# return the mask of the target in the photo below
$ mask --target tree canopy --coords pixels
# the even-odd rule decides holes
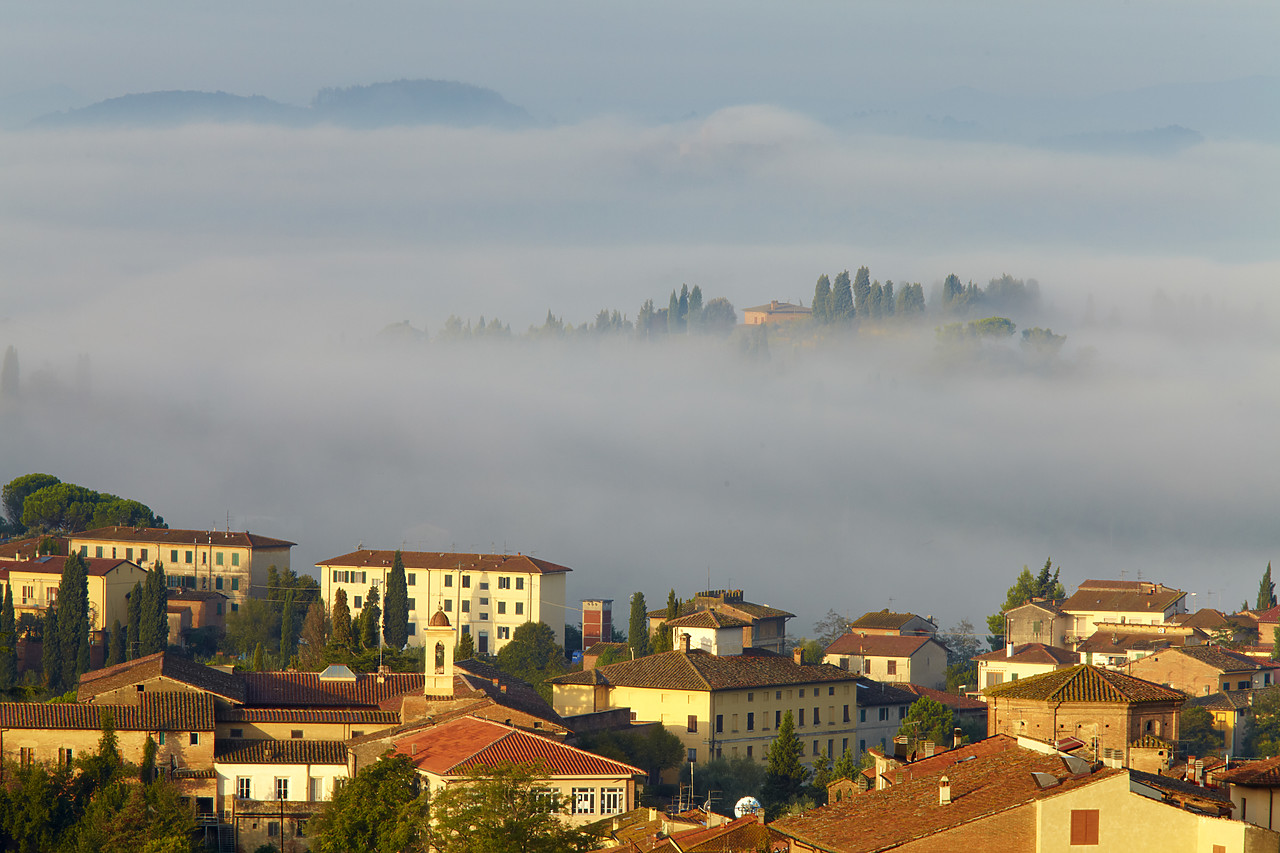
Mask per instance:
[[[548,791],[539,781],[536,767],[506,764],[475,771],[465,782],[447,787],[435,794],[430,806],[431,821],[429,835],[431,847],[439,853],[490,853],[497,850],[515,853],[568,853],[587,850],[595,846],[594,839],[566,825],[558,816],[570,806],[557,791]]]
[[[409,612],[406,574],[401,551],[397,549],[394,553],[392,568],[387,580],[386,593],[383,604],[383,636],[387,645],[396,649],[401,649],[408,643]]]
[[[988,617],[987,622],[989,636],[988,640],[993,650],[998,649],[1005,644],[1005,613],[1013,608],[1021,606],[1034,598],[1039,599],[1060,600],[1066,597],[1065,589],[1059,581],[1059,569],[1053,567],[1049,557],[1037,576],[1033,576],[1025,565],[1013,585],[1008,589],[1005,601],[998,612]]]
[[[11,527],[18,531],[33,531],[77,532],[88,528],[121,525],[144,527],[165,527],[163,519],[155,515],[149,507],[137,501],[63,482],[53,475],[34,473],[15,478],[0,490],[0,502]]]
[[[915,701],[910,707],[907,715],[900,727],[898,734],[921,740],[926,739],[945,747],[951,744],[954,730],[954,717],[952,709],[941,702],[925,696]]]
[[[773,814],[799,797],[809,776],[809,772],[800,761],[804,749],[795,732],[793,713],[789,710],[784,713],[783,718],[768,752],[766,762],[766,777],[761,791],[764,804]]]
[[[554,631],[543,622],[527,622],[515,629],[510,639],[497,653],[495,662],[499,669],[534,686],[544,698],[550,701],[551,693],[550,686],[543,683],[546,678],[561,674],[565,671],[565,650],[555,642]]]
[[[369,851],[373,853],[398,853],[403,850],[422,850],[428,812],[428,796],[424,789],[421,776],[409,758],[403,754],[381,758],[363,768],[345,785],[338,789],[324,811],[310,822],[312,849],[320,853],[347,853],[351,851]]]

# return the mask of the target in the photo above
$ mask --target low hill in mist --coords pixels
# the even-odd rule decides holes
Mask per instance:
[[[131,94],[102,101],[80,108],[42,116],[31,123],[38,127],[133,126],[172,126],[201,122],[268,124],[295,126],[329,124],[366,129],[393,126],[436,124],[463,126],[520,126],[533,123],[528,113],[491,90],[458,82],[431,80],[404,80],[361,86],[320,90],[310,108],[291,106],[260,96],[242,96],[223,92],[167,91]]]

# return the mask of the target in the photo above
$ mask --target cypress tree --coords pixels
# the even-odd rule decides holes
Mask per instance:
[[[669,592],[667,603],[667,619],[674,619],[679,616],[680,602],[672,588]]]
[[[1271,566],[1269,561],[1261,580],[1256,602],[1256,610],[1261,611],[1266,610],[1276,605],[1275,587],[1271,577]]]
[[[72,552],[65,560],[57,596],[59,642],[61,654],[61,684],[69,688],[76,683],[80,674],[88,670],[89,660],[89,627],[87,576],[87,565],[78,552]]]
[[[628,631],[628,642],[635,657],[639,658],[649,654],[649,634],[646,602],[642,592],[637,591],[631,598],[630,609],[630,617]]]
[[[108,666],[114,665],[123,662],[124,658],[125,638],[123,635],[125,630],[117,619],[113,621],[106,664]]]
[[[156,568],[149,573],[144,586],[140,610],[139,641],[138,656],[142,657],[166,650],[168,643],[168,633],[167,602],[168,594],[167,581],[162,565],[158,563]]]
[[[157,751],[157,744],[149,733],[144,746],[143,757],[140,766],[140,780],[142,784],[146,785],[151,783],[155,776],[155,763]]]
[[[889,317],[893,315],[895,310],[895,302],[894,283],[890,280],[886,280],[883,287],[883,300],[881,306],[881,310],[882,316]]]
[[[689,291],[688,310],[686,322],[691,332],[700,328],[703,315],[703,297],[700,286],[696,285]]]
[[[408,629],[409,619],[407,581],[401,552],[398,548],[394,554],[392,568],[387,581],[385,600],[383,604],[383,635],[387,645],[395,649],[401,649],[408,643]]]
[[[679,299],[676,291],[674,290],[670,294],[667,317],[667,331],[672,334],[682,331],[679,307]]]
[[[687,330],[687,321],[689,309],[689,290],[687,284],[682,284],[682,288],[679,297],[678,308],[680,327],[681,331]]]
[[[265,662],[265,657],[264,648],[262,643],[258,643],[253,654],[251,667],[253,672],[260,672],[264,670]]]
[[[56,694],[63,692],[61,688],[61,653],[59,637],[57,612],[55,607],[47,607],[43,627],[43,643],[42,666],[45,683],[49,690]]]
[[[144,592],[142,582],[137,582],[128,597],[127,610],[127,622],[125,632],[125,660],[133,660],[139,656],[139,639],[141,608]]]
[[[291,588],[285,595],[282,603],[280,641],[280,661],[287,661],[295,654],[297,646],[296,618],[294,610],[294,592]]]
[[[826,274],[821,274],[817,281],[811,309],[811,316],[815,322],[822,324],[829,322],[830,318],[832,291],[830,280]]]
[[[16,623],[11,586],[7,585],[0,614],[0,691],[7,691],[13,688],[17,680],[17,640]]]
[[[330,642],[333,647],[349,652],[353,650],[352,625],[350,611],[345,590],[340,589],[335,593],[331,616],[332,625]]]
[[[361,643],[365,649],[378,649],[380,641],[381,610],[377,585],[370,587],[362,614],[360,618],[361,626]]]
[[[767,807],[775,809],[792,801],[800,793],[809,773],[801,763],[802,745],[795,733],[793,713],[789,710],[784,713],[782,722],[768,752],[766,774],[761,793]]]
[[[474,641],[469,631],[462,634],[461,639],[455,651],[455,661],[472,659],[475,653],[474,646]]]
[[[854,300],[848,270],[843,270],[836,278],[830,300],[830,307],[828,313],[829,322],[841,322],[851,320],[855,313]]]
[[[857,272],[853,284],[854,311],[857,316],[866,317],[869,310],[868,305],[871,295],[871,284],[868,267],[862,266]]]

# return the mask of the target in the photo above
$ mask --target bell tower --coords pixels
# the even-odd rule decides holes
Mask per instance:
[[[454,632],[449,619],[442,609],[438,609],[429,622],[424,638],[425,652],[425,670],[424,693],[429,696],[439,697],[444,696],[452,697],[454,690]]]

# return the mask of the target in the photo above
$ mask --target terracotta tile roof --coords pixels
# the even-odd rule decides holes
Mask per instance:
[[[1252,672],[1273,668],[1274,665],[1265,663],[1217,645],[1207,644],[1203,645],[1184,646],[1172,648],[1160,654],[1172,654],[1183,655],[1205,664],[1223,673]]]
[[[625,643],[605,642],[601,641],[593,644],[584,651],[584,655],[598,656],[607,651],[618,651],[629,646]]]
[[[923,618],[911,613],[893,613],[886,609],[881,611],[868,612],[850,624],[850,630],[856,632],[860,629],[899,629],[903,627],[914,618]]]
[[[918,697],[927,697],[947,705],[955,711],[985,711],[989,708],[987,703],[977,699],[911,683],[899,683],[894,686],[903,690],[911,692]]]
[[[1219,691],[1204,695],[1191,697],[1187,702],[1188,706],[1200,707],[1212,711],[1235,711],[1250,708],[1253,690],[1233,690],[1231,691]]]
[[[495,666],[476,659],[470,659],[455,662],[455,696],[461,697],[471,694],[488,696],[495,704],[550,722],[555,728],[566,729],[564,720],[529,683],[500,671]]]
[[[750,620],[740,618],[722,610],[704,610],[666,621],[667,627],[710,628],[736,628],[747,627],[753,624]]]
[[[229,598],[222,593],[210,590],[197,590],[184,587],[180,589],[174,588],[169,589],[167,598],[169,602],[180,601],[210,601],[225,600]]]
[[[57,543],[59,551],[67,551],[67,537],[59,536],[46,537],[42,536],[0,542],[0,560],[29,560],[35,557],[40,543],[46,538],[51,538]]]
[[[1280,604],[1262,611],[1256,611],[1251,614],[1254,620],[1260,623],[1275,623],[1280,622]]]
[[[857,680],[857,706],[862,707],[876,707],[888,705],[909,705],[915,702],[919,697],[915,693],[902,689],[902,685],[895,685],[876,681],[869,678],[859,676]]]
[[[939,646],[939,651],[945,652],[945,648],[935,639],[929,636],[912,636],[865,634],[850,632],[838,638],[826,649],[826,654],[851,654],[882,657],[909,657],[931,642]]]
[[[981,661],[1007,661],[1019,663],[1049,664],[1058,665],[1071,665],[1079,662],[1079,654],[1071,650],[1041,643],[1030,643],[1016,646],[1013,655],[1009,656],[1006,650],[1002,649],[975,656],[972,660]]]
[[[1046,701],[1120,703],[1130,704],[1148,702],[1185,701],[1187,697],[1181,692],[1125,674],[1091,665],[1081,664],[1067,668],[985,688],[984,694],[992,698],[1027,699]]]
[[[1137,612],[1162,613],[1186,595],[1183,591],[1145,582],[1107,581],[1087,580],[1078,587],[1077,592],[1062,603],[1062,609],[1069,613],[1108,612]]]
[[[1273,757],[1245,763],[1235,768],[1222,772],[1217,777],[1219,781],[1245,786],[1270,787],[1280,787],[1280,757]]]
[[[421,770],[440,776],[465,775],[477,769],[508,763],[541,765],[549,776],[636,776],[645,773],[638,768],[575,748],[554,740],[489,721],[466,716],[433,726],[395,742],[395,752],[409,756]]]
[[[295,546],[295,542],[258,535],[248,532],[195,530],[189,529],[139,528],[123,526],[113,526],[83,531],[72,535],[72,541],[101,540],[163,545],[209,545],[225,547],[281,548]]]
[[[1229,619],[1220,611],[1208,608],[1202,608],[1193,614],[1187,613],[1174,614],[1170,617],[1170,621],[1183,626],[1196,627],[1211,631],[1229,625]]]
[[[1006,615],[1014,613],[1025,608],[1030,608],[1037,609],[1058,616],[1062,616],[1066,615],[1065,611],[1060,608],[1064,600],[1053,600],[1043,599],[1039,600],[1030,601],[1004,612]]]
[[[1176,800],[1183,802],[1187,801],[1230,805],[1231,801],[1228,791],[1224,788],[1202,786],[1173,777],[1148,773],[1129,769],[1130,779],[1156,789]]]
[[[247,672],[241,674],[245,688],[244,704],[249,706],[282,707],[363,707],[375,708],[396,697],[411,693],[422,693],[426,676],[422,673],[359,673],[354,681],[321,679],[318,673],[282,672]]]
[[[226,764],[276,764],[347,765],[347,745],[342,741],[306,740],[275,740],[221,739],[215,743],[215,763]]]
[[[524,555],[474,554],[442,552],[401,551],[401,558],[406,569],[439,569],[472,572],[543,574],[570,572],[570,568]],[[364,549],[317,562],[318,567],[360,568],[389,569],[393,562],[395,551]]]
[[[47,555],[27,560],[0,560],[0,568],[7,572],[15,571],[20,572],[61,575],[67,557]],[[124,565],[133,565],[137,568],[142,568],[124,559],[86,558],[85,562],[88,576],[104,576]]]
[[[727,601],[706,598],[682,601],[677,618],[707,609],[723,611],[751,620],[778,618],[793,618],[796,614],[766,605],[752,603],[737,598]],[[667,609],[663,608],[648,611],[647,616],[651,619],[666,619]]]
[[[771,849],[770,844],[785,837],[763,824],[753,815],[744,816],[716,827],[691,829],[671,834],[671,839],[682,853],[720,853],[727,850],[755,851]]]
[[[1185,638],[1181,635],[1163,635],[1144,632],[1138,633],[1123,633],[1107,629],[1099,629],[1077,647],[1079,652],[1101,654],[1124,654],[1130,651],[1156,651],[1170,648],[1182,644]]]
[[[808,812],[800,816],[780,818],[769,826],[788,836],[819,849],[841,853],[883,850],[936,834],[1048,796],[1059,794],[1124,772],[1106,767],[1086,775],[1073,776],[1059,757],[1013,746],[990,754],[967,757],[963,748],[925,760],[931,765],[925,774],[922,761],[902,769],[914,772],[883,790],[872,790]],[[944,772],[950,783],[952,803],[940,805],[938,779]],[[1032,773],[1050,774],[1058,783],[1043,789]]]
[[[718,656],[701,650],[664,652],[630,661],[624,661],[587,671],[573,673],[547,680],[553,684],[606,684],[614,686],[659,688],[704,691],[780,685],[802,685],[810,683],[844,682],[856,680],[857,675],[830,665],[797,665],[792,658],[759,649],[746,649],[742,655]]]
[[[206,694],[181,693],[143,695],[141,705],[95,705],[76,703],[0,703],[0,729],[100,730],[103,713],[111,713],[118,731],[214,731],[213,699]]]
[[[397,725],[400,721],[400,715],[393,711],[367,709],[253,708],[229,708],[216,710],[216,721],[227,723],[293,723],[332,724],[363,724],[387,727]]]
[[[97,696],[123,687],[161,677],[168,678],[237,703],[243,703],[245,696],[245,686],[240,677],[166,652],[162,652],[83,674],[76,694],[79,701],[88,702]]]

